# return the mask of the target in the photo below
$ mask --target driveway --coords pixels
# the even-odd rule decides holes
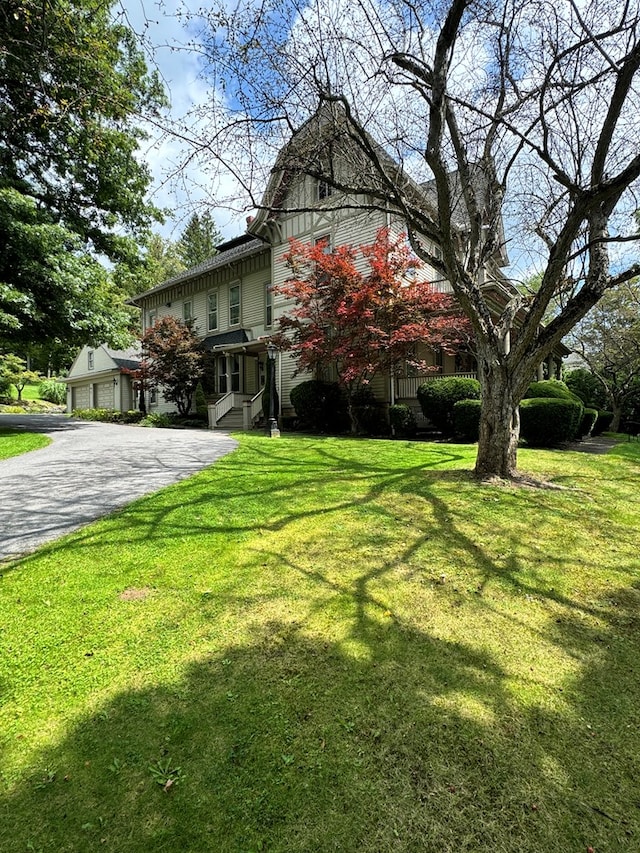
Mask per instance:
[[[0,561],[15,558],[76,529],[138,498],[191,475],[213,463],[236,448],[236,442],[223,432],[155,429],[90,422],[72,419],[62,415],[0,415],[0,426],[47,434],[54,441],[48,447],[5,460],[0,460]]]

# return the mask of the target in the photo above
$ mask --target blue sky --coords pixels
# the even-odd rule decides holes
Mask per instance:
[[[115,16],[123,19],[136,34],[145,52],[149,68],[158,70],[171,102],[170,121],[180,121],[195,107],[204,105],[211,100],[211,88],[200,77],[198,56],[184,47],[188,37],[176,13],[185,6],[180,0],[117,0],[113,10]],[[185,152],[178,140],[156,128],[146,128],[152,137],[142,145],[142,155],[150,167],[153,177],[151,200],[160,208],[173,210],[164,226],[156,226],[163,237],[178,239],[186,222],[199,205],[208,205],[224,238],[230,238],[244,231],[244,216],[234,215],[227,209],[210,204],[221,188],[214,187],[195,162],[184,166]]]

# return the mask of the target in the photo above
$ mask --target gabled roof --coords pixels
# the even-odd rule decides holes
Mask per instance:
[[[247,233],[219,245],[217,254],[201,264],[191,269],[187,270],[148,290],[131,297],[128,302],[135,305],[140,300],[156,293],[162,292],[174,286],[225,266],[266,251],[268,247],[263,240]]]

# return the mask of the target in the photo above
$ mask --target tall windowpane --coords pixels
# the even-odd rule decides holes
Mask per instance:
[[[235,325],[240,323],[240,285],[235,285],[229,288],[229,325]]]
[[[217,292],[212,292],[208,294],[208,330],[210,331],[218,328],[218,296]]]
[[[273,296],[270,282],[269,284],[267,282],[265,290],[265,326],[270,327],[273,322]]]

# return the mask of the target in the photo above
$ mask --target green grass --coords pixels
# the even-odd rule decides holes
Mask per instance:
[[[0,427],[0,460],[19,455],[30,451],[44,447],[51,443],[51,439],[46,436],[39,434],[25,432],[22,430]]]
[[[640,444],[622,443],[606,456],[521,450],[521,467],[566,489],[544,490],[476,485],[470,478],[474,447],[397,442],[242,436],[240,449],[210,469],[5,568],[0,583],[0,851],[17,851],[238,851],[367,851],[560,853],[640,850],[640,678],[640,564],[638,559]]]

